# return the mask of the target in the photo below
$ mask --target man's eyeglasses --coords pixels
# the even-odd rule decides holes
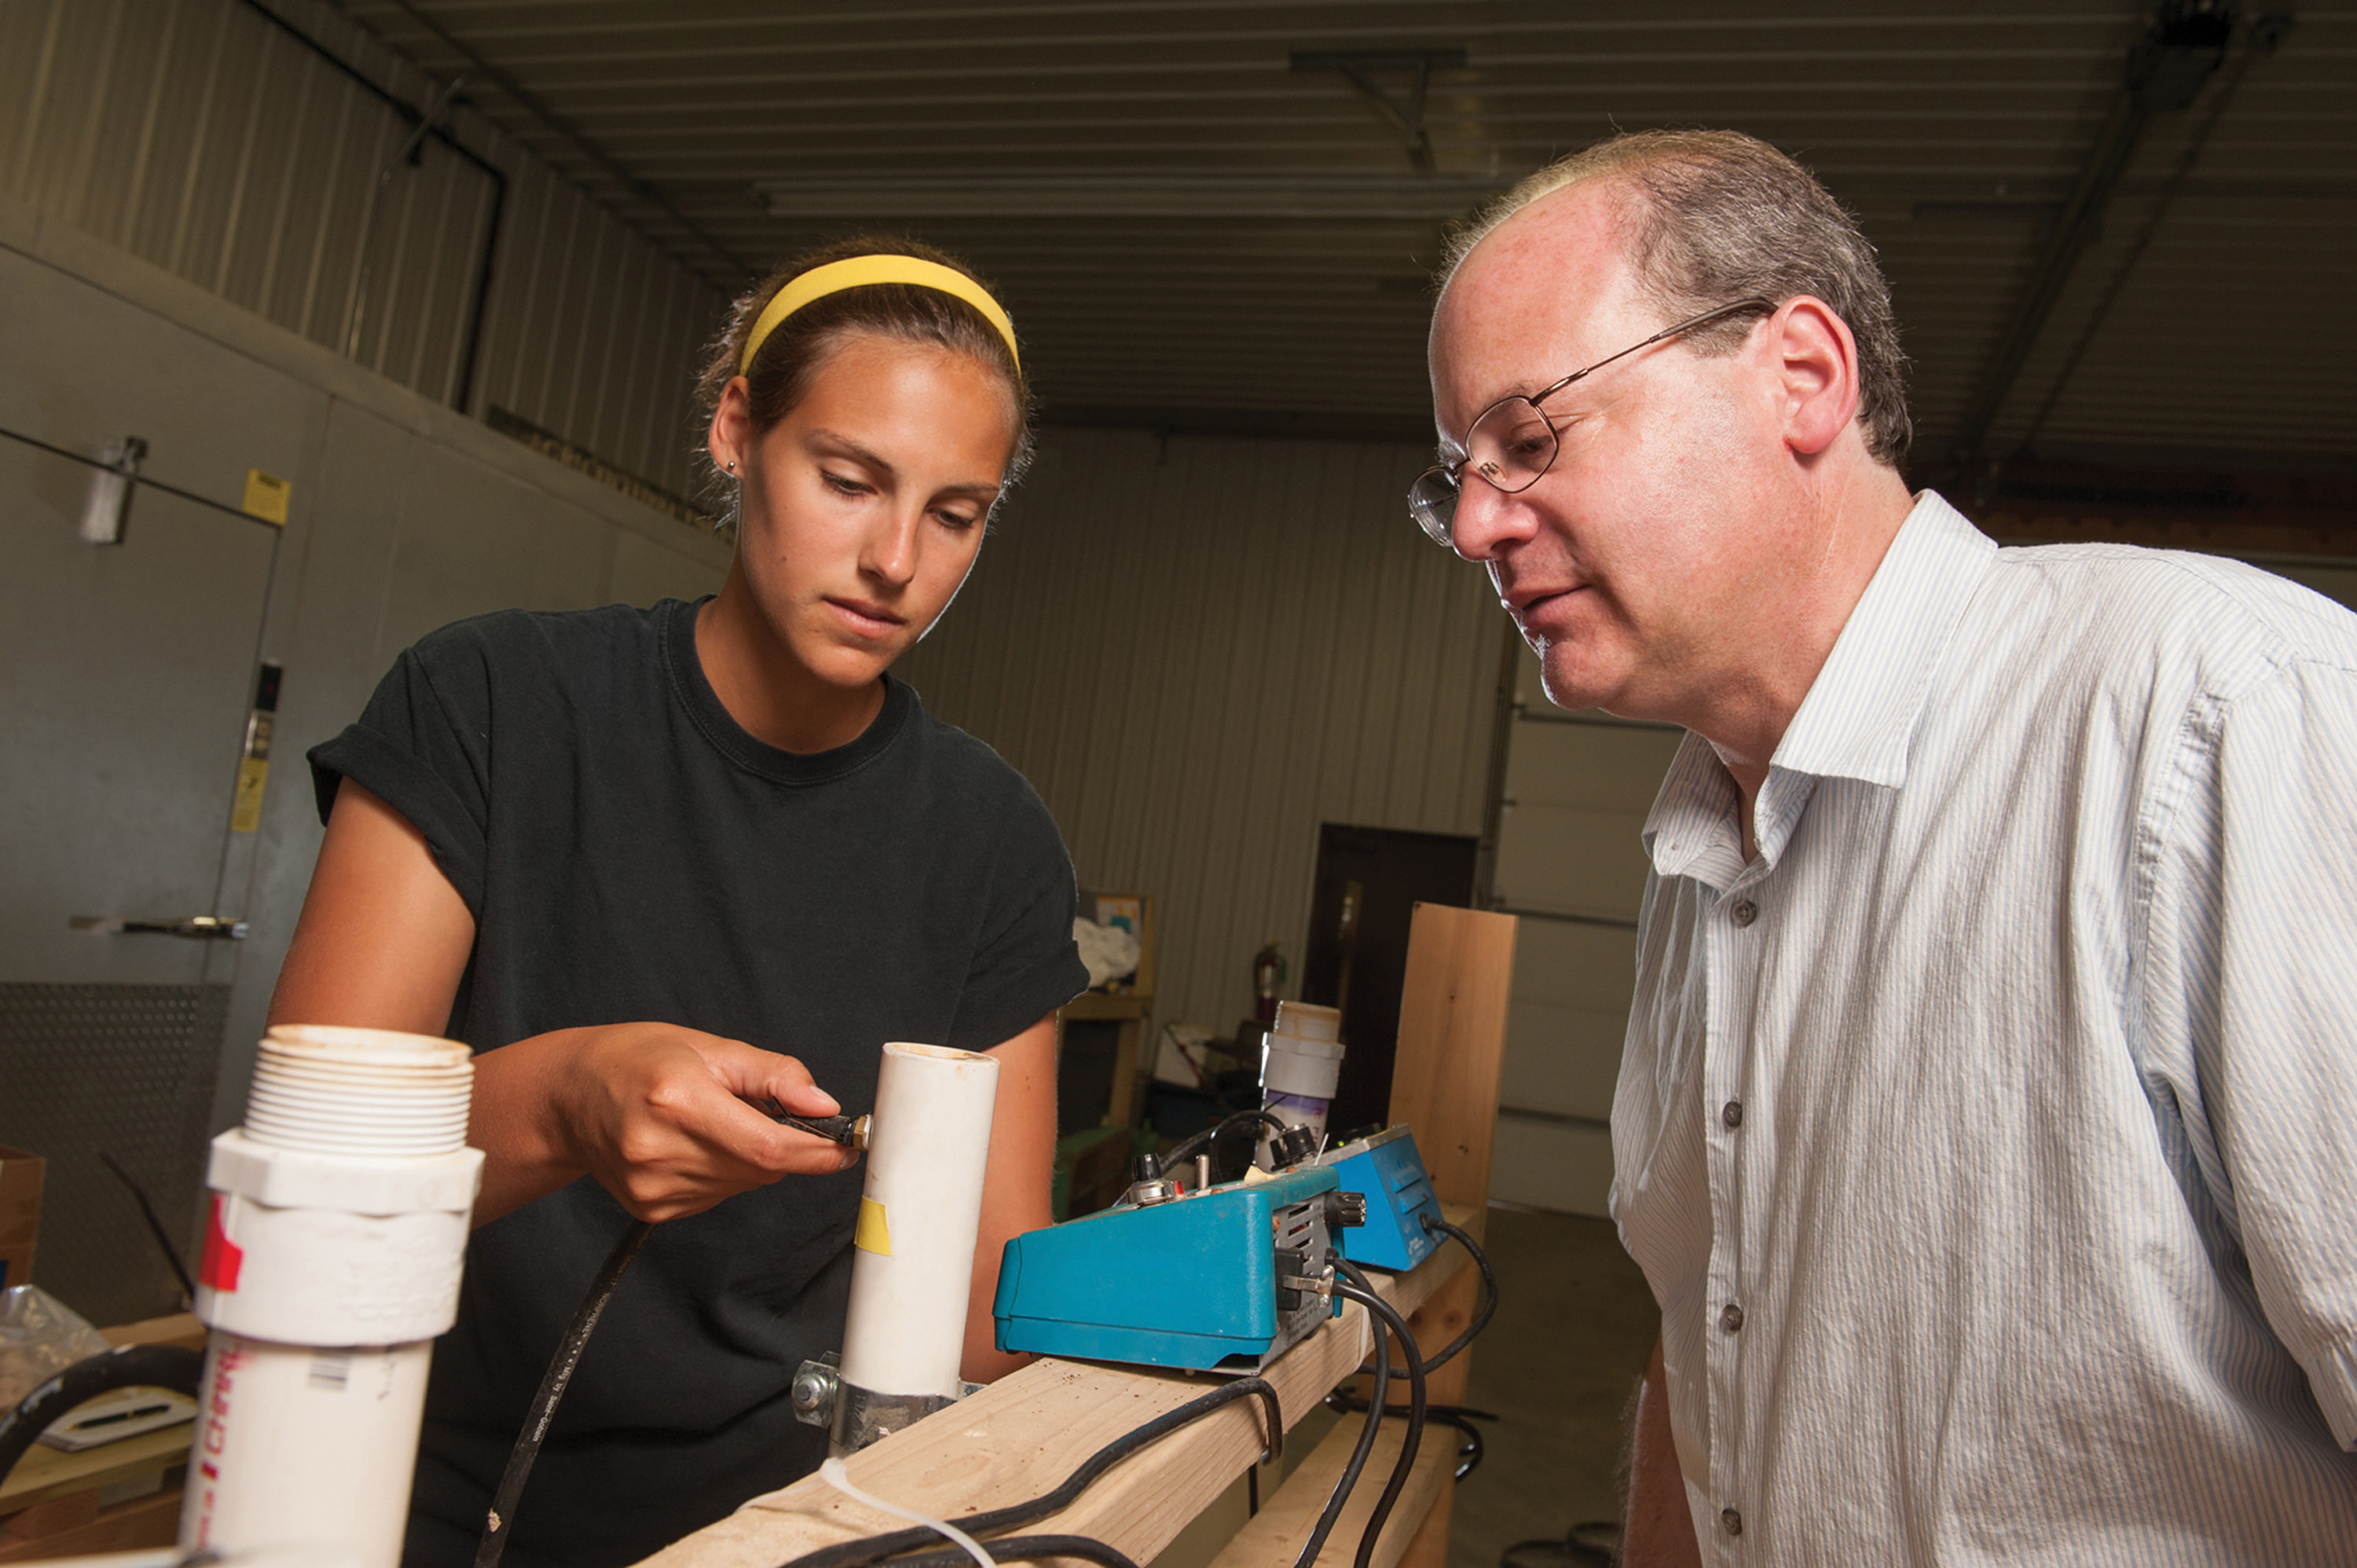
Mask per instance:
[[[1600,369],[1657,343],[1723,319],[1746,313],[1774,312],[1775,302],[1757,297],[1717,307],[1671,326],[1636,344],[1566,376],[1534,394],[1507,396],[1490,405],[1470,424],[1464,445],[1465,456],[1455,463],[1434,466],[1415,479],[1407,495],[1411,514],[1424,532],[1438,544],[1453,546],[1453,523],[1461,491],[1461,475],[1468,468],[1501,492],[1511,494],[1529,489],[1547,471],[1560,449],[1555,430],[1539,406],[1550,397]]]

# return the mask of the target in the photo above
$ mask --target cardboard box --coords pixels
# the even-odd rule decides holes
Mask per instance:
[[[0,1289],[30,1283],[38,1227],[45,1167],[44,1158],[13,1147],[0,1144]]]

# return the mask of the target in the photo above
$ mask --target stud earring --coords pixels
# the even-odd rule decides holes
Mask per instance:
[[[728,460],[726,466],[728,472],[734,474],[737,470],[737,466],[736,460]]]

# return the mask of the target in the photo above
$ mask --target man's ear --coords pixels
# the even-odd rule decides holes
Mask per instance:
[[[1799,295],[1787,302],[1770,319],[1767,328],[1775,372],[1779,375],[1784,440],[1796,452],[1813,456],[1828,449],[1855,419],[1859,397],[1857,350],[1852,332],[1831,307],[1811,295]]]

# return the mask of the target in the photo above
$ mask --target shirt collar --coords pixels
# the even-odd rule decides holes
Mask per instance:
[[[1821,777],[1846,778],[1894,789],[1905,783],[1910,740],[1930,695],[1938,653],[1951,637],[1979,580],[1995,558],[1997,546],[1937,494],[1925,489],[1891,543],[1777,747],[1770,767]]]
[[[1998,548],[1942,498],[1927,489],[1904,521],[1777,747],[1759,811],[1762,856],[1771,866],[1817,777],[1846,778],[1893,789],[1904,785],[1910,739],[1929,697],[1936,659]],[[1691,875],[1721,887],[1731,886],[1743,870],[1738,790],[1712,746],[1689,732],[1674,759],[1642,831],[1643,847],[1661,876]]]

